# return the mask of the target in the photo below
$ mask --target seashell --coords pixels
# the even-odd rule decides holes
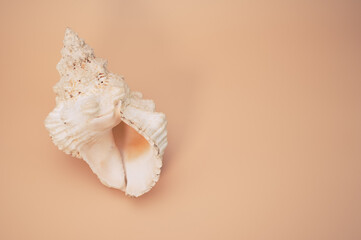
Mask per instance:
[[[45,121],[45,127],[49,132],[53,142],[59,149],[75,157],[85,160],[104,185],[125,191],[126,195],[139,196],[150,190],[158,180],[162,165],[162,159],[167,143],[166,119],[164,114],[155,112],[154,101],[142,99],[142,93],[131,91],[121,76],[109,72],[106,67],[107,62],[100,58],[96,58],[91,48],[71,29],[67,28],[65,33],[64,46],[61,51],[62,57],[57,66],[61,79],[53,88],[56,95],[56,107],[50,112]]]

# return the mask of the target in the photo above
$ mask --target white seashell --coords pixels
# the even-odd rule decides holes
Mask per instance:
[[[64,46],[61,52],[62,57],[57,66],[61,79],[54,87],[56,95],[56,107],[46,118],[45,125],[54,143],[58,148],[66,153],[85,160],[100,180],[106,186],[123,190],[127,195],[139,196],[150,190],[158,180],[162,163],[163,154],[167,144],[167,133],[166,128],[167,122],[163,113],[155,112],[155,106],[153,100],[144,100],[141,93],[131,91],[121,76],[108,72],[105,60],[95,57],[92,49],[80,38],[71,29],[67,28],[65,33]]]

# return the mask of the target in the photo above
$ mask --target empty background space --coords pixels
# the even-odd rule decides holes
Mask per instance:
[[[31,239],[183,239],[314,240],[361,240],[361,2],[354,0],[311,1],[245,0],[191,0],[177,1],[139,0],[37,1],[0,0],[0,240]],[[101,184],[84,161],[67,156],[53,145],[42,122],[55,105],[55,96],[51,87],[60,79],[55,67],[59,60],[65,29],[68,25],[95,50],[96,56],[108,59],[109,70],[124,76],[130,88],[155,101],[157,110],[166,114],[168,122],[168,144],[160,180],[150,192],[137,199],[126,197],[122,191],[107,188]]]

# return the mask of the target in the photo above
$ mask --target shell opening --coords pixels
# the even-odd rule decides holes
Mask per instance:
[[[114,141],[121,155],[125,174],[126,193],[130,195],[137,196],[147,192],[153,186],[153,182],[157,176],[153,176],[157,173],[157,167],[154,160],[155,156],[149,142],[139,133],[135,129],[123,122],[120,123],[112,129]]]

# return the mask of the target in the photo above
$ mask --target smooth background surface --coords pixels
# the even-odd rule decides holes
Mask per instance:
[[[2,1],[0,3],[0,110],[0,239],[245,239],[250,240],[309,239],[341,239],[353,240],[361,239],[361,8],[360,1],[77,1]],[[94,48],[97,56],[108,59],[110,71],[124,75],[130,87],[155,100],[158,110],[166,113],[169,123],[169,145],[161,178],[153,190],[139,199],[128,198],[120,191],[109,189],[102,185],[84,162],[64,154],[53,145],[43,125],[43,120],[56,104],[52,86],[60,79],[55,67],[60,57],[63,36],[66,25],[72,28]]]

